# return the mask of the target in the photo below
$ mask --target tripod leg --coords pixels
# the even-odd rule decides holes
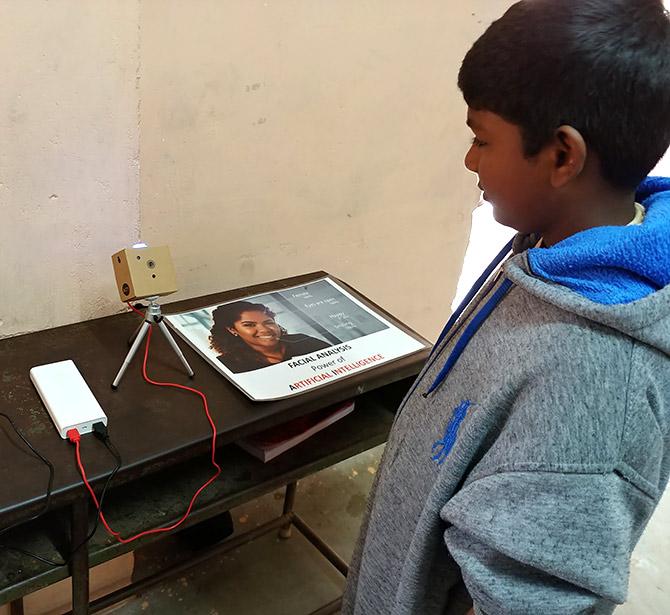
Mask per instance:
[[[128,340],[128,346],[131,347],[134,341],[137,337],[144,323],[140,323],[134,332]]]
[[[142,325],[120,369],[112,384],[112,388],[116,389],[127,368],[134,356],[142,341],[150,327],[151,326],[149,322],[145,321]]]
[[[179,358],[186,369],[188,374],[191,379],[194,375],[194,373],[183,354],[176,342],[172,336],[164,321],[160,320],[158,323],[159,328],[163,333],[173,349]]]

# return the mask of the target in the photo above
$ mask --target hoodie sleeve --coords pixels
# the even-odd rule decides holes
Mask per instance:
[[[442,508],[441,515],[448,525],[444,537],[447,547],[461,569],[464,581],[473,599],[476,613],[485,615],[514,614],[592,614],[611,613],[616,605],[625,602],[631,553],[655,505],[653,500],[617,474],[573,474],[546,472],[503,472],[483,477],[467,485]]]

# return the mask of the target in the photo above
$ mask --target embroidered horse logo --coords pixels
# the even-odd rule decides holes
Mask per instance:
[[[471,404],[471,400],[464,400],[453,410],[452,415],[445,429],[443,437],[435,442],[432,446],[431,451],[432,455],[431,459],[436,462],[440,467],[444,462],[455,444],[460,425],[464,419]]]

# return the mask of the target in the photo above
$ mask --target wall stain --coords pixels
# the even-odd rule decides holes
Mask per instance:
[[[245,280],[249,279],[253,279],[255,270],[255,266],[254,261],[250,258],[242,258],[240,262],[239,270],[242,279]]]

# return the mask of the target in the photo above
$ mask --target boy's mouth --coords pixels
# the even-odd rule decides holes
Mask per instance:
[[[480,191],[482,192],[481,199],[484,201],[490,202],[488,195],[485,188],[482,186],[481,182],[478,182],[477,186]]]

